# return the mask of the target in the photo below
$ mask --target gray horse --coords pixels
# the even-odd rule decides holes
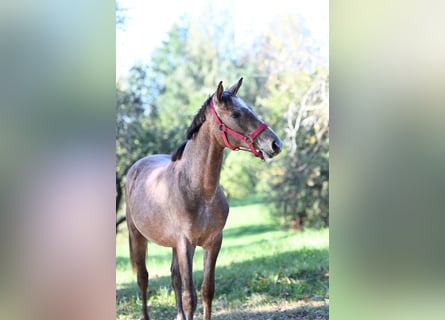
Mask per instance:
[[[236,95],[242,83],[242,78],[225,92],[221,81],[215,93],[208,98],[196,115],[187,131],[187,140],[171,155],[160,154],[148,156],[137,161],[128,171],[126,187],[126,211],[129,234],[131,263],[137,274],[137,281],[141,291],[143,320],[148,320],[147,299],[148,273],[145,264],[147,240],[173,249],[173,257],[171,267],[171,278],[176,298],[177,320],[192,320],[197,304],[197,296],[192,277],[193,258],[196,245],[204,248],[204,278],[201,286],[205,320],[211,320],[211,306],[215,288],[215,265],[222,241],[222,233],[229,211],[228,203],[219,182],[224,148],[249,151],[261,159],[274,157],[281,151],[282,143],[280,139],[264,122],[260,121],[250,106]]]

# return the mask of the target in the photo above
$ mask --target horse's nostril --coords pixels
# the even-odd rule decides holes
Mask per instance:
[[[274,140],[272,143],[272,148],[275,154],[278,154],[281,150],[281,143],[278,143],[278,142]]]

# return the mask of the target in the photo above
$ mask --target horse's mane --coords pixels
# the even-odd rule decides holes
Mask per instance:
[[[186,137],[187,140],[181,144],[171,156],[171,160],[174,161],[180,160],[182,157],[183,152],[187,143],[187,141],[194,138],[198,132],[200,128],[205,121],[206,120],[205,111],[210,102],[210,100],[212,97],[211,95],[204,103],[198,111],[197,113],[193,119],[191,124],[187,130]]]

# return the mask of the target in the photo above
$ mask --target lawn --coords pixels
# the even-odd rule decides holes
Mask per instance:
[[[329,230],[308,230],[301,232],[282,230],[272,222],[266,206],[262,204],[232,206],[224,233],[223,245],[218,258],[216,272],[216,288],[212,318],[216,320],[285,319],[329,319],[328,305],[329,301]],[[150,317],[157,320],[175,319],[174,296],[170,283],[171,249],[148,243],[147,266],[150,275],[149,292]],[[139,291],[136,281],[136,275],[132,272],[128,256],[128,236],[125,230],[117,234],[116,255],[116,319],[139,319],[141,315],[140,308],[141,304]],[[200,294],[200,287],[202,280],[202,270],[203,250],[197,247],[194,260],[194,275],[195,285],[198,290],[198,305],[195,319],[202,319],[202,306]]]

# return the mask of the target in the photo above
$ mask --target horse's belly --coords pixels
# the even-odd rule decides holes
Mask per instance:
[[[167,221],[164,221],[164,219],[156,219],[146,218],[142,217],[138,219],[134,219],[135,224],[140,233],[148,240],[150,241],[166,247],[176,247],[176,235],[173,229],[169,228]]]

